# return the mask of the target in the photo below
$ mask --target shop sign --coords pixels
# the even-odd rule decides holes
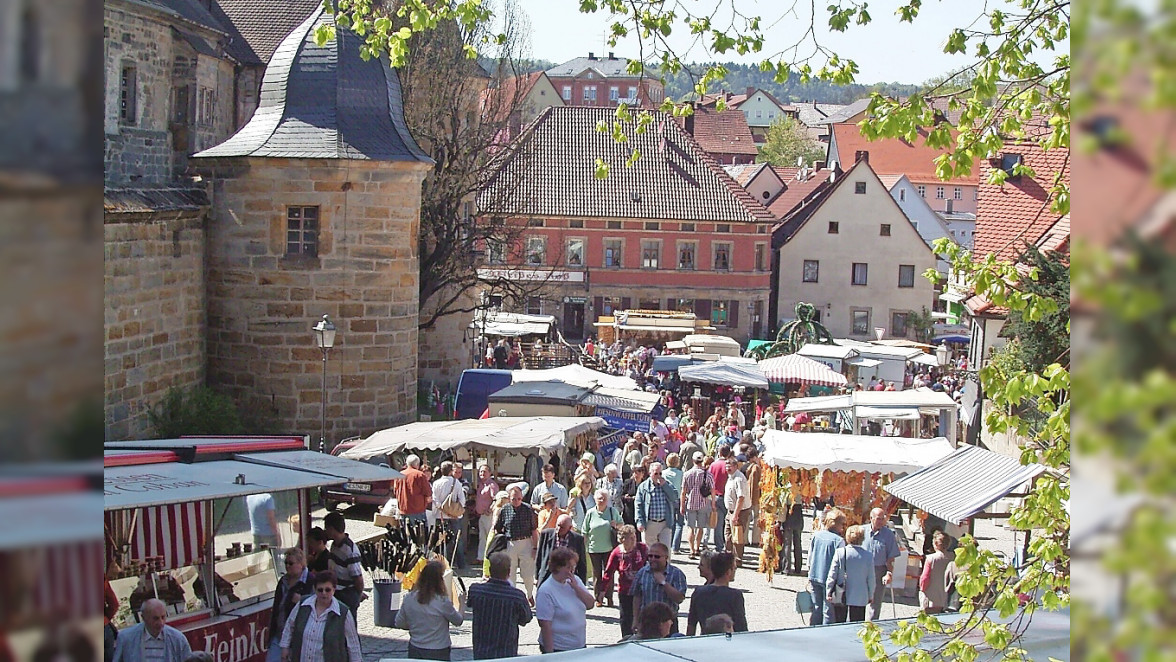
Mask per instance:
[[[233,619],[214,623],[184,632],[191,646],[194,651],[202,650],[211,654],[214,662],[264,662],[269,639],[270,609],[262,609]]]

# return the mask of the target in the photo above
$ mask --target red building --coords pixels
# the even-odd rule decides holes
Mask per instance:
[[[592,52],[585,58],[576,58],[552,68],[545,72],[567,106],[598,106],[615,108],[620,102],[646,108],[659,107],[665,98],[663,81],[652,71],[645,68],[643,73],[629,73],[628,68],[630,60],[616,57],[611,51],[607,57],[598,57]]]
[[[736,182],[670,116],[658,113],[652,127],[643,133],[626,126],[627,142],[616,142],[610,134],[596,132],[597,122],[614,118],[610,109],[565,107],[547,109],[514,145],[513,155],[493,177],[478,201],[484,223],[510,223],[523,228],[519,247],[491,247],[482,274],[487,283],[502,278],[548,280],[543,294],[525,303],[525,312],[553,314],[561,319],[564,337],[579,338],[591,333],[595,317],[626,309],[687,310],[711,321],[719,333],[742,340],[762,334],[770,282],[770,228],[775,219],[766,208]],[[505,255],[520,254],[524,265],[507,265]],[[607,177],[597,177],[597,158],[610,169]],[[626,165],[634,149],[642,156]]]

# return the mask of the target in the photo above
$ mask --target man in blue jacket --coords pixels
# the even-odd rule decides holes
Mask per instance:
[[[847,520],[845,514],[837,508],[831,508],[825,512],[824,528],[813,536],[810,547],[810,566],[808,576],[812,589],[813,606],[810,625],[818,625],[834,622],[832,606],[826,601],[826,582],[833,559],[838,550],[846,545],[842,536]]]
[[[153,598],[145,601],[140,608],[141,622],[118,633],[113,662],[184,662],[191,653],[191,648],[185,636],[178,630],[166,624],[167,611],[166,606],[162,601]]]
[[[669,548],[672,542],[672,536],[677,520],[680,516],[680,499],[677,491],[669,481],[664,478],[662,464],[655,462],[650,465],[650,476],[638,486],[635,502],[635,518],[638,530],[644,533],[644,542],[648,545],[660,542]]]

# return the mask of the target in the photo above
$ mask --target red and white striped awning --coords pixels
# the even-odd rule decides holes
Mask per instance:
[[[846,385],[847,381],[846,377],[821,363],[796,354],[763,360],[759,365],[764,374],[770,382],[779,383],[789,383],[810,384],[837,387]]]
[[[33,563],[40,566],[31,571],[38,579],[33,588],[32,604],[35,614],[54,620],[78,620],[97,617],[100,613],[104,598],[101,572],[104,565],[105,548],[102,540],[52,546],[36,552]]]
[[[164,568],[173,569],[195,564],[203,561],[206,542],[206,502],[190,502],[146,507],[137,509],[138,516],[134,517],[135,510],[106,512],[106,523],[109,531],[117,541],[129,535],[129,548],[125,562],[162,558]]]

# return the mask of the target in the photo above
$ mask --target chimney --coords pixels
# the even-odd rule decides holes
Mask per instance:
[[[589,52],[588,55],[588,59],[591,60],[596,60],[595,55],[593,52]]]
[[[866,150],[857,150],[855,153],[855,163],[863,161],[867,163],[869,162],[869,152]]]
[[[695,121],[695,117],[693,113],[685,116],[684,119],[684,130],[692,136],[694,135]]]
[[[746,88],[746,97],[750,97],[756,92],[757,88],[750,86]]]
[[[953,199],[946,199],[946,208],[945,213],[949,214],[953,213]]]
[[[617,59],[614,52],[609,52],[608,54],[608,58],[610,61],[614,61]]]
[[[817,160],[813,162],[813,167],[814,171],[820,171],[826,167],[826,161]]]

